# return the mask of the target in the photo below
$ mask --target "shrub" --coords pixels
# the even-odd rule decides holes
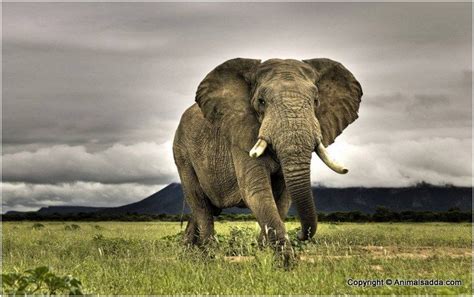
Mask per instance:
[[[22,295],[43,294],[54,295],[59,294],[82,295],[82,285],[79,280],[69,275],[63,276],[57,276],[47,267],[43,266],[28,270],[22,273],[12,273],[2,274],[2,289],[4,294],[13,295]]]
[[[81,229],[80,228],[80,226],[76,224],[70,224],[72,225],[67,225],[65,226],[65,230],[73,231]]]
[[[229,236],[224,247],[225,249],[225,254],[228,256],[246,256],[254,254],[258,246],[255,230],[251,228],[239,227],[231,227]]]
[[[296,252],[302,252],[306,250],[310,244],[315,243],[315,239],[314,238],[304,241],[302,241],[297,238],[297,233],[302,229],[298,227],[299,228],[292,229],[288,231],[288,236],[293,248]]]
[[[98,230],[104,230],[105,228],[99,225],[94,225],[94,228]]]
[[[161,239],[167,242],[168,243],[174,244],[175,243],[180,243],[183,241],[184,231],[181,231],[175,234],[162,237]]]
[[[36,230],[37,230],[41,229],[45,227],[43,224],[39,223],[34,223],[36,224],[33,224],[32,228]]]

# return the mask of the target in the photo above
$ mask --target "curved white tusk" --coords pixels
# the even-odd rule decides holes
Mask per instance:
[[[249,155],[249,156],[253,158],[257,158],[263,154],[267,146],[267,142],[266,141],[262,139],[258,139],[258,140],[252,149],[250,150]]]
[[[343,166],[344,165],[339,164],[331,158],[326,150],[326,149],[322,143],[319,143],[316,149],[316,153],[323,162],[331,169],[336,172],[340,174],[344,174],[348,173],[348,169]]]

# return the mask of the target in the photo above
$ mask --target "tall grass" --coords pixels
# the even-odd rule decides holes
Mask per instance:
[[[179,223],[167,222],[144,222],[136,223],[114,222],[88,223],[78,222],[74,228],[70,223],[43,222],[43,228],[33,228],[33,222],[3,223],[3,273],[24,270],[40,266],[47,266],[61,274],[70,274],[82,281],[84,292],[94,294],[307,294],[471,294],[471,224],[428,223],[410,224],[399,223],[387,224],[364,223],[320,224],[315,240],[311,243],[298,245],[296,249],[299,259],[291,271],[287,271],[278,267],[271,251],[257,247],[255,238],[259,231],[255,222],[216,222],[218,244],[213,249],[211,255],[199,249],[187,249],[182,246],[177,235],[181,230]],[[347,278],[358,279],[459,279],[464,283],[460,286],[425,286],[407,287],[401,286],[355,287],[347,285]],[[298,223],[291,222],[286,225],[290,231],[298,227]]]

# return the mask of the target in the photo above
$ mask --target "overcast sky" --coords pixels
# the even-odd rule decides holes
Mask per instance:
[[[235,57],[268,59],[276,57],[302,59],[325,57],[340,61],[357,77],[364,91],[358,120],[346,129],[330,148],[331,152],[351,170],[345,177],[333,173],[314,156],[312,167],[312,182],[328,186],[407,186],[421,181],[470,187],[472,182],[471,23],[471,3],[312,3],[296,4],[274,3],[35,3],[3,3],[3,210],[32,210],[49,205],[115,206],[139,200],[178,179],[171,151],[171,142],[181,114],[194,100],[194,93],[201,79],[218,64]]]

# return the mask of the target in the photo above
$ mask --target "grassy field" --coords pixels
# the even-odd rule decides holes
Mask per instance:
[[[360,223],[320,224],[315,242],[297,247],[298,259],[296,266],[289,271],[276,267],[272,252],[255,248],[254,235],[259,231],[255,222],[216,222],[216,229],[220,239],[219,247],[213,250],[213,257],[203,256],[199,250],[185,250],[178,242],[176,234],[181,231],[180,223],[164,222],[143,222],[129,223],[119,222],[61,223],[51,222],[45,223],[43,228],[33,229],[33,222],[4,222],[3,227],[3,273],[21,271],[40,266],[47,266],[59,274],[70,274],[82,281],[85,293],[100,294],[327,294],[471,294],[471,224],[425,223],[410,224],[406,223]],[[387,285],[372,287],[357,287],[347,285],[347,279],[409,279],[462,280],[462,286],[407,286]],[[287,223],[288,231],[298,227],[298,223]],[[71,230],[71,223],[80,226],[75,230]]]

